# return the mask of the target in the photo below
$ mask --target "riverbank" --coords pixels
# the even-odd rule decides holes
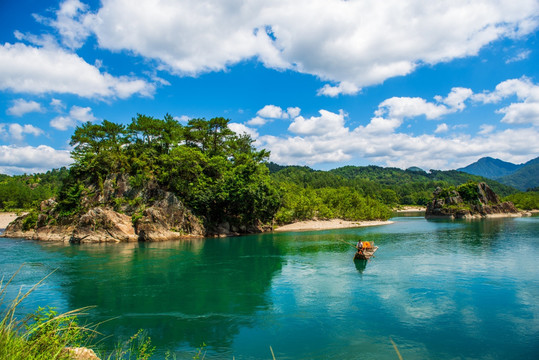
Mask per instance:
[[[415,212],[424,212],[426,211],[426,207],[416,206],[403,206],[403,207],[395,209],[394,211],[398,213]]]
[[[4,230],[9,224],[10,223],[18,217],[19,216],[15,213],[11,212],[0,212],[0,230]]]
[[[312,220],[297,222],[278,227],[273,230],[277,232],[294,231],[302,231],[325,230],[360,227],[375,226],[385,225],[392,224],[394,221],[350,221],[339,219],[333,219],[329,220]]]

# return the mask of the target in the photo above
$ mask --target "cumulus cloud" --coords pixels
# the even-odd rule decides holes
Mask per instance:
[[[319,110],[320,116],[305,117],[301,116],[296,117],[289,126],[290,136],[261,136],[258,140],[259,145],[271,151],[271,160],[283,164],[301,164],[312,165],[328,162],[338,163],[357,157],[376,163],[404,168],[414,165],[427,169],[452,169],[464,166],[477,160],[478,156],[491,156],[518,163],[529,160],[529,154],[539,154],[539,143],[529,140],[539,138],[538,120],[539,116],[539,98],[538,87],[526,78],[505,81],[497,85],[494,91],[475,94],[468,88],[453,88],[446,97],[435,96],[436,103],[431,103],[422,98],[392,97],[381,102],[368,124],[351,129],[346,126],[347,116],[342,110],[336,113],[325,110]],[[424,116],[428,119],[438,119],[445,115],[466,109],[466,101],[490,103],[499,101],[512,96],[520,100],[496,111],[504,115],[502,122],[509,124],[518,124],[519,128],[510,128],[498,131],[494,125],[488,124],[481,125],[477,136],[462,134],[454,134],[450,137],[441,137],[437,135],[448,131],[467,126],[467,124],[458,124],[450,126],[444,122],[438,125],[433,134],[416,135],[397,131],[399,127],[409,118]]]
[[[77,0],[69,0],[62,4],[54,24],[67,44],[78,45],[89,30],[96,35],[100,47],[115,51],[126,51],[156,60],[162,68],[176,74],[193,76],[210,71],[219,71],[246,59],[257,59],[269,68],[288,69],[317,76],[336,85],[327,85],[318,91],[320,95],[356,94],[361,87],[380,83],[389,78],[408,74],[424,64],[435,64],[477,54],[482,47],[498,39],[522,37],[532,32],[538,27],[539,3],[535,0],[472,1],[426,2],[422,0],[357,1],[325,0],[267,1],[161,0],[158,7],[153,0],[140,0],[135,7],[127,0],[108,0],[94,13],[88,12]]]
[[[454,111],[442,104],[436,104],[427,102],[425,99],[417,97],[412,98],[410,97],[393,97],[383,101],[378,107],[378,109],[375,113],[376,116],[387,116],[391,118],[401,119],[415,117],[423,115],[428,119],[436,119]]]
[[[307,119],[302,116],[297,116],[288,128],[292,133],[302,135],[330,135],[328,136],[336,135],[344,130],[345,114],[341,109],[338,114],[325,110],[319,110],[320,117],[313,116]]]
[[[259,136],[258,132],[254,129],[250,128],[243,124],[237,123],[228,123],[228,128],[233,131],[237,134],[240,135],[245,134],[249,135],[253,139],[257,139]]]
[[[253,126],[261,126],[266,124],[269,120],[261,117],[260,116],[256,116],[248,121],[247,124]]]
[[[422,98],[416,97],[393,97],[385,100],[379,104],[378,108],[375,112],[375,116],[379,118],[374,122],[381,125],[385,121],[388,126],[390,121],[394,128],[400,126],[403,119],[412,118],[420,116],[424,116],[429,120],[435,120],[449,114],[464,110],[466,106],[465,102],[473,97],[473,91],[467,88],[455,87],[451,91],[445,98],[439,95],[435,96],[436,103],[430,102]]]
[[[0,172],[12,175],[15,174],[45,172],[51,169],[65,166],[69,166],[72,162],[69,151],[65,150],[58,150],[44,145],[40,145],[36,147],[26,146],[21,147],[12,145],[0,145]]]
[[[28,113],[33,112],[43,112],[44,110],[41,105],[41,104],[35,101],[29,101],[22,99],[15,99],[11,107],[6,110],[8,114],[20,117]]]
[[[25,139],[25,135],[27,134],[35,136],[43,135],[43,130],[40,129],[30,124],[21,125],[17,123],[12,123],[10,124],[0,124],[0,137],[6,141],[13,141],[18,143],[23,141]]]
[[[473,94],[473,92],[471,89],[459,87],[454,87],[451,91],[446,98],[441,98],[440,96],[436,96],[435,99],[449,106],[453,111],[458,111],[456,110],[462,111],[465,107],[465,101],[471,98]]]
[[[312,133],[303,135],[277,137],[273,136],[261,136],[258,141],[261,146],[271,151],[271,160],[281,164],[300,164],[313,165],[330,162],[335,163],[349,160],[355,157],[367,159],[371,162],[403,168],[414,165],[427,169],[452,169],[464,166],[475,161],[481,156],[491,156],[519,163],[529,160],[528,154],[539,153],[539,144],[529,141],[530,138],[539,138],[539,130],[534,128],[509,129],[497,132],[492,131],[477,137],[462,134],[445,138],[426,134],[418,136],[395,131],[395,126],[390,120],[374,117],[368,125],[349,129],[343,124],[332,132],[335,136]],[[384,121],[390,122],[390,125],[379,125]],[[334,112],[332,117],[339,117]]]
[[[288,117],[287,113],[283,112],[282,108],[279,107],[274,105],[267,105],[260,109],[257,113],[258,116],[267,118],[276,119],[286,118]]]
[[[81,47],[86,39],[90,34],[90,24],[88,20],[90,20],[87,13],[88,5],[82,3],[78,0],[65,0],[60,4],[60,8],[56,12],[56,19],[50,19],[37,15],[33,15],[37,20],[45,24],[56,28],[62,39],[62,43],[69,48],[73,49]]]
[[[483,134],[482,135],[491,133],[492,132],[495,130],[495,126],[494,125],[486,124],[482,124],[481,126],[480,124],[480,129],[479,134]]]
[[[354,84],[346,81],[341,81],[337,86],[333,86],[326,84],[322,88],[318,90],[317,95],[323,95],[331,97],[336,97],[339,95],[354,95],[359,92],[360,88]]]
[[[285,112],[281,107],[273,105],[266,105],[261,109],[257,112],[257,116],[249,120],[246,124],[253,126],[261,126],[276,119],[293,119],[299,116],[301,109],[298,107],[288,107]]]
[[[64,131],[71,127],[75,127],[77,124],[87,122],[93,122],[98,119],[93,115],[91,107],[86,107],[72,106],[70,110],[69,115],[65,116],[58,116],[50,121],[50,125],[56,129]]]
[[[438,133],[447,132],[449,129],[448,125],[444,123],[440,124],[439,124],[435,130],[435,133]]]
[[[106,73],[101,73],[98,68],[89,64],[83,59],[77,55],[51,45],[44,47],[36,47],[20,43],[10,44],[0,45],[0,90],[8,90],[17,93],[41,94],[48,93],[73,94],[83,97],[96,98],[108,98],[112,97],[127,98],[136,94],[143,96],[151,96],[155,90],[155,86],[143,80],[124,76],[116,77]]]
[[[494,91],[490,92],[485,92],[473,95],[473,99],[478,102],[487,103],[498,103],[504,99],[511,97],[515,97],[522,102],[512,103],[507,106],[497,110],[497,112],[504,115],[501,121],[510,124],[528,124],[539,125],[539,86],[535,84],[528,78],[524,77],[518,79],[512,79],[504,81],[497,85]]]

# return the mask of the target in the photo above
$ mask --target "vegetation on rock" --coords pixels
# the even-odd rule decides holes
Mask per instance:
[[[478,216],[486,216],[494,214],[515,214],[519,212],[511,202],[501,202],[497,194],[485,183],[467,182],[456,187],[438,188],[434,193],[434,198],[428,205],[426,211],[426,217],[468,218]]]

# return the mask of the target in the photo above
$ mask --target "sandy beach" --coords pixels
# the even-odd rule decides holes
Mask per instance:
[[[426,211],[426,207],[410,206],[402,206],[404,207],[394,210],[398,213],[413,212],[419,212]]]
[[[16,213],[4,212],[0,212],[0,229],[5,229],[9,223],[16,219],[17,217]]]
[[[278,232],[289,231],[301,231],[324,230],[347,228],[359,227],[374,226],[385,225],[393,223],[392,221],[350,221],[339,219],[334,219],[330,220],[315,220],[303,221],[285,225],[279,227],[273,230]]]

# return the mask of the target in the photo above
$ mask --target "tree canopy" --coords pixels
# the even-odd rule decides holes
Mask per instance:
[[[184,126],[167,114],[163,119],[138,114],[127,126],[113,123],[105,120],[101,123],[86,123],[76,129],[70,142],[74,148],[72,154],[75,161],[71,169],[71,176],[60,192],[60,203],[67,209],[75,209],[81,186],[89,182],[101,184],[109,174],[129,174],[132,184],[139,187],[153,180],[162,188],[178,195],[187,206],[208,222],[214,224],[226,221],[241,224],[271,221],[281,202],[279,191],[269,177],[269,171],[265,165],[269,152],[255,149],[252,139],[246,135],[238,135],[228,128],[229,120],[224,118],[192,119]]]

